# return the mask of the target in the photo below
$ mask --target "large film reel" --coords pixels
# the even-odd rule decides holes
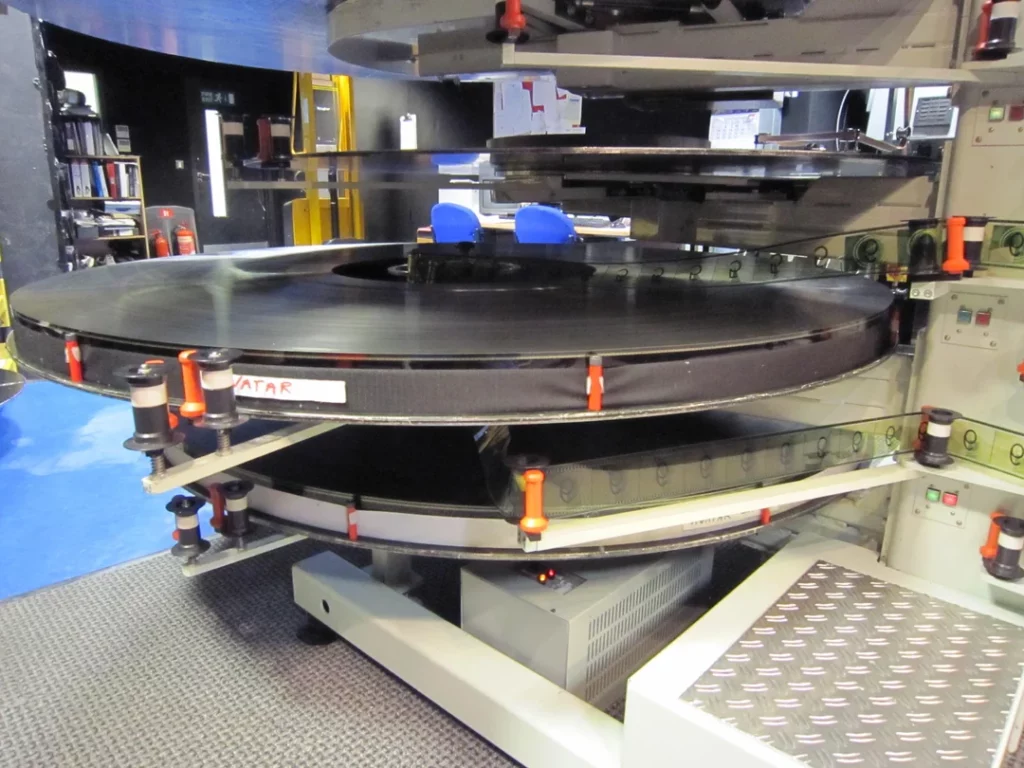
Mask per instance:
[[[47,377],[113,395],[127,394],[116,370],[154,357],[174,361],[183,349],[229,346],[245,353],[234,370],[251,384],[258,379],[318,383],[282,392],[237,386],[241,411],[267,417],[400,424],[509,423],[619,418],[706,409],[715,405],[812,386],[870,365],[891,350],[891,291],[865,278],[818,269],[812,261],[780,270],[776,261],[762,259],[766,282],[746,281],[740,275],[757,274],[758,255],[727,259],[722,280],[716,279],[710,261],[679,249],[615,244],[558,248],[517,246],[498,249],[380,244],[278,250],[221,256],[164,259],[69,274],[30,285],[13,295],[16,353],[24,366]],[[84,378],[70,383],[64,345],[69,332],[81,347]],[[588,371],[598,364],[604,381],[601,408],[587,404]],[[170,376],[171,401],[182,398],[180,376]]]

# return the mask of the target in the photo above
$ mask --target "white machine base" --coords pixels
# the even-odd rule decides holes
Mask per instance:
[[[652,768],[686,765],[802,766],[806,750],[792,748],[797,736],[807,736],[800,717],[787,719],[776,710],[720,719],[712,710],[732,700],[697,702],[704,692],[715,694],[702,678],[724,669],[730,685],[750,699],[754,708],[776,699],[757,695],[768,684],[779,684],[772,675],[759,680],[760,669],[745,670],[734,646],[756,635],[773,636],[761,643],[781,668],[794,661],[801,674],[816,664],[835,692],[815,697],[834,701],[838,711],[867,703],[876,710],[891,704],[879,697],[857,701],[848,667],[860,660],[868,678],[883,675],[886,685],[913,679],[928,689],[924,699],[903,701],[894,689],[890,713],[909,719],[930,707],[936,719],[965,715],[994,688],[977,684],[981,678],[992,677],[1010,717],[987,728],[967,723],[941,726],[985,741],[986,764],[997,768],[1020,740],[1024,617],[879,565],[875,554],[860,547],[804,535],[788,545],[630,679],[624,725],[384,585],[333,553],[322,553],[292,567],[296,604],[499,748],[528,767],[613,766]],[[832,609],[818,606],[778,633],[760,633],[759,628],[779,626],[780,599],[802,589],[816,604],[841,603],[842,586],[829,581],[832,598],[816,599],[815,582],[825,584],[830,572],[844,584],[864,579],[871,594],[886,592],[907,602],[903,607],[869,595],[842,609],[851,616],[839,624],[870,623],[873,632],[861,632],[842,650],[830,647],[831,633],[817,632],[822,648],[805,643],[810,660],[786,657],[785,642],[811,637],[818,617]],[[944,663],[925,652],[920,659],[900,657],[903,641],[891,660],[882,641],[929,635],[929,621],[945,641],[949,621],[953,630],[973,637],[961,648],[980,657],[970,663],[985,665],[977,673],[957,674],[953,658],[938,670],[924,667]],[[913,617],[913,633],[873,631],[897,623],[899,610],[912,613],[911,604],[935,617]],[[844,764],[872,764],[871,740],[850,749]],[[769,738],[742,730],[751,723],[770,722],[778,731]],[[877,664],[925,665],[909,676]],[[842,715],[877,720],[878,712],[851,709]],[[843,735],[869,739],[870,723]],[[923,721],[918,730],[931,732],[936,723]],[[781,647],[766,648],[776,639]]]
[[[513,758],[530,767],[570,768],[619,766],[622,724],[369,576],[334,553],[325,552],[293,565],[294,601],[321,622]]]

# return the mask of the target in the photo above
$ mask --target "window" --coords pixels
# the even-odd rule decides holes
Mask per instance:
[[[85,97],[85,104],[89,107],[98,115],[102,116],[99,94],[98,82],[96,77],[93,73],[70,71],[65,71],[66,89],[79,91],[83,93]]]

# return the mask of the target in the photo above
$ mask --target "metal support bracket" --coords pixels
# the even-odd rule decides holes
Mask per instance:
[[[747,489],[723,494],[700,497],[662,506],[594,518],[552,520],[540,541],[523,541],[524,552],[537,552],[578,546],[650,532],[693,525],[710,517],[719,522],[728,518],[739,525],[759,519],[762,509],[769,508],[776,513],[786,506],[816,499],[911,480],[922,475],[917,465],[891,465],[835,472],[824,472],[809,478],[766,487]]]
[[[236,547],[228,547],[207,552],[195,559],[182,565],[182,572],[185,576],[190,577],[222,568],[295,543],[306,540],[306,536],[299,534],[283,534],[275,533],[252,541],[246,542],[244,548]],[[219,542],[215,538],[214,544],[215,548]]]
[[[324,552],[293,565],[294,602],[319,621],[517,761],[531,768],[621,768],[622,725],[616,720],[381,583],[333,552]]]
[[[201,480],[239,465],[331,431],[345,425],[340,422],[322,422],[312,424],[298,423],[234,446],[224,454],[212,453],[172,467],[160,474],[146,476],[142,481],[143,489],[148,493],[155,494],[167,492]]]

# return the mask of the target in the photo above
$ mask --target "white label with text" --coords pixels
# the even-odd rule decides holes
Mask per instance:
[[[343,404],[347,402],[346,382],[342,381],[324,380],[312,380],[236,375],[234,382],[235,396],[268,399]]]

